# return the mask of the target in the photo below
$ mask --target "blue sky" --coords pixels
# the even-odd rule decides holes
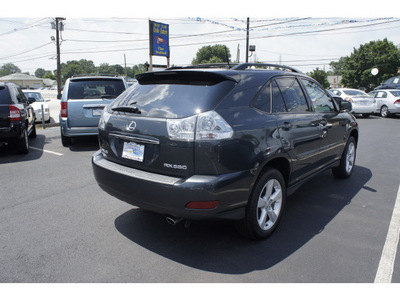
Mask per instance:
[[[95,65],[103,63],[126,65],[130,66],[149,61],[148,19],[168,24],[170,29],[170,38],[171,64],[180,65],[190,64],[196,53],[203,46],[219,43],[227,45],[231,53],[231,59],[235,60],[239,49],[239,61],[245,61],[246,30],[245,18],[250,17],[250,45],[255,45],[257,49],[249,61],[253,60],[291,65],[307,73],[317,68],[329,70],[329,62],[351,54],[354,49],[367,42],[386,38],[396,45],[400,45],[400,15],[388,15],[396,10],[390,10],[391,1],[386,1],[385,8],[368,8],[360,1],[344,1],[326,2],[310,0],[301,1],[255,1],[249,2],[204,0],[200,2],[178,1],[158,1],[141,2],[124,0],[105,5],[95,1],[76,1],[61,2],[60,7],[55,7],[57,2],[45,0],[34,3],[23,0],[20,9],[7,9],[0,13],[0,65],[11,61],[23,71],[33,73],[39,67],[53,71],[56,67],[56,48],[50,37],[55,35],[55,30],[51,29],[50,23],[54,17],[65,17],[65,29],[62,33],[61,61],[85,59],[94,61]],[[153,62],[157,64],[166,64],[165,57],[154,57]]]

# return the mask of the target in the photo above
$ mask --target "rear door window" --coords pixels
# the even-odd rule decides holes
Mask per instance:
[[[310,110],[307,103],[305,96],[296,78],[292,77],[283,77],[275,79],[283,98],[286,105],[286,110],[289,112],[309,112]]]

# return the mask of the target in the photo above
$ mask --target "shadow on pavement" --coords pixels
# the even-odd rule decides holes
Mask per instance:
[[[356,165],[352,177],[346,180],[339,180],[334,178],[330,171],[326,171],[304,185],[288,199],[283,217],[276,231],[267,240],[259,241],[247,240],[236,233],[233,222],[227,221],[193,221],[189,228],[185,228],[182,222],[175,226],[168,225],[163,216],[135,208],[119,216],[115,221],[115,225],[118,231],[133,242],[157,254],[184,265],[205,271],[228,274],[243,274],[258,270],[265,270],[280,262],[298,250],[315,236],[319,234],[344,207],[350,204],[355,195],[363,188],[371,192],[377,192],[365,186],[372,176],[371,170]]]

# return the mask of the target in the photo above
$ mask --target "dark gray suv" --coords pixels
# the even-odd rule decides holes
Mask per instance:
[[[180,220],[223,219],[236,220],[238,231],[251,238],[258,239],[265,238],[273,232],[281,218],[287,196],[308,179],[327,169],[332,169],[334,175],[341,178],[349,177],[352,173],[355,161],[358,136],[358,126],[354,117],[350,114],[351,104],[345,101],[337,102],[316,81],[292,68],[264,64],[255,66],[275,69],[250,69],[255,64],[241,64],[229,69],[217,69],[195,66],[141,74],[137,76],[138,84],[124,92],[104,110],[99,123],[99,136],[100,150],[93,155],[92,164],[95,177],[100,187],[108,193],[135,206],[166,215],[169,222],[175,224]]]

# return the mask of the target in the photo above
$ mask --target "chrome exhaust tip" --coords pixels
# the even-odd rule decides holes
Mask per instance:
[[[179,223],[179,222],[183,220],[182,218],[178,218],[173,216],[167,216],[166,219],[167,223],[169,223],[171,225],[175,225]]]

